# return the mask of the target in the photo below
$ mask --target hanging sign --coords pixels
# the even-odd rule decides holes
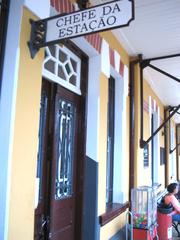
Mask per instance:
[[[30,44],[32,45],[32,41],[34,41],[34,45],[38,48],[59,42],[64,39],[72,38],[80,36],[112,29],[128,26],[134,18],[134,0],[118,0],[114,1],[92,7],[71,13],[58,15],[53,17],[34,22],[35,21],[31,21],[32,27]],[[33,28],[35,29],[33,32]]]
[[[128,0],[117,0],[119,1],[114,1],[94,7],[88,8],[88,9],[76,12],[64,16],[56,17],[52,18],[47,21],[47,25],[46,42],[52,42],[57,40],[71,38],[102,31],[129,25],[130,21],[133,20],[133,2]]]

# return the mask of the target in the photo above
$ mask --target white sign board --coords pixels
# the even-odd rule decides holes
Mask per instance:
[[[118,0],[116,1],[112,1],[108,3],[99,5],[95,7],[87,8],[89,9],[79,11],[64,15],[64,16],[60,15],[47,19],[47,26],[45,42],[53,42],[58,41],[62,39],[72,38],[84,35],[102,31],[108,30],[125,26],[128,26],[130,22],[134,19],[134,4],[133,0]]]

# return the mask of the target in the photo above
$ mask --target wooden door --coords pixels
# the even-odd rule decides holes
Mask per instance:
[[[83,193],[83,179],[85,152],[85,134],[86,130],[85,117],[86,95],[87,83],[87,73],[88,59],[72,42],[67,42],[65,47],[68,47],[68,54],[76,54],[81,61],[81,70],[78,76],[80,76],[80,89],[81,95],[77,94],[58,84],[43,79],[41,107],[40,122],[38,165],[37,177],[39,180],[39,198],[37,207],[35,213],[35,223],[34,240],[46,240],[50,239],[55,240],[81,240],[82,213],[83,203],[82,199]],[[74,64],[70,55],[68,58]],[[65,66],[68,72],[69,67]]]
[[[37,176],[39,179],[38,204],[35,213],[35,230],[34,239],[37,240],[46,239],[59,240],[64,239],[69,240],[80,239],[81,237],[82,200],[83,188],[83,171],[84,149],[84,101],[82,97],[56,84],[49,83],[43,80],[41,103],[39,137],[38,166]]]
[[[53,240],[58,240],[62,239],[70,240],[75,239],[75,227],[76,215],[80,214],[76,210],[76,202],[78,193],[77,184],[78,160],[80,159],[81,151],[81,147],[83,147],[79,145],[79,135],[81,135],[81,122],[82,118],[81,103],[81,97],[59,86],[58,86],[55,98],[54,128],[53,145],[52,168],[51,198],[50,201],[50,229],[49,238]]]

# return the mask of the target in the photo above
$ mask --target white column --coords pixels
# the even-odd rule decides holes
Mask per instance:
[[[103,38],[102,43],[101,58],[101,69],[102,73],[104,73],[107,77],[108,79],[110,76],[110,62],[109,49],[109,45]]]
[[[0,104],[0,167],[1,171],[0,178],[0,207],[1,211],[0,218],[0,239],[5,240],[7,239],[8,224],[9,206],[9,196],[10,186],[9,186],[11,174],[11,166],[12,148],[12,144],[14,125],[15,106],[16,100],[16,90],[18,78],[17,74],[19,65],[19,41],[22,12],[23,0],[13,0],[10,2],[9,17],[7,34],[6,43],[2,83]]]
[[[98,151],[98,142],[99,114],[99,93],[100,89],[99,82],[101,68],[100,67],[100,63],[101,63],[100,59],[100,55],[92,57],[89,60],[89,72],[88,93],[88,104],[87,125],[87,136],[86,151],[86,155],[93,159],[93,160],[98,161],[98,155],[97,157]]]
[[[128,199],[127,192],[128,186],[126,170],[127,165],[127,161],[128,161],[126,152],[127,148],[127,123],[126,100],[128,93],[128,78],[129,78],[128,74],[128,70],[127,66],[125,66],[124,71],[124,78],[122,79],[121,77],[117,77],[116,80],[115,87],[116,85],[115,94],[115,129],[114,162],[114,170],[113,191],[113,201],[121,203],[127,201]]]

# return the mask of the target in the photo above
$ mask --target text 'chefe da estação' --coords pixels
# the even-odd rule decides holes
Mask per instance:
[[[59,37],[71,36],[71,35],[80,33],[81,34],[82,34],[89,31],[87,30],[93,31],[101,29],[107,26],[111,26],[115,24],[117,20],[115,13],[117,13],[121,11],[117,3],[113,9],[112,10],[111,6],[104,6],[102,9],[102,14],[99,19],[98,17],[97,19],[97,13],[96,9],[94,9],[87,11],[83,11],[83,12],[68,16],[66,16],[63,18],[59,18],[57,21],[56,26],[59,27]]]
[[[130,21],[134,19],[133,12],[133,1],[127,0],[120,0],[118,1],[112,1],[112,2],[100,5],[83,10],[67,14],[62,16],[52,17],[51,19],[47,19],[47,23],[46,42],[51,42],[55,41],[59,39],[71,38],[96,32],[104,31],[110,29],[116,28],[122,26],[128,25]]]

